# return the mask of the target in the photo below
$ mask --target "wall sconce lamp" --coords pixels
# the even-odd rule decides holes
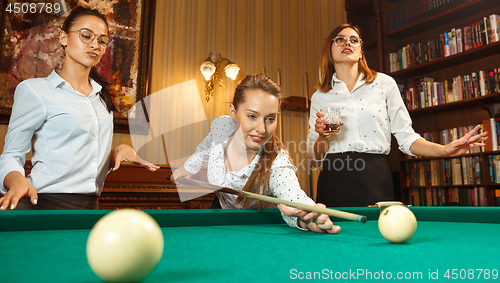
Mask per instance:
[[[225,87],[223,83],[223,79],[218,76],[217,69],[225,61],[227,61],[226,65],[224,69],[226,76],[234,80],[238,74],[240,69],[237,64],[233,63],[228,59],[223,57],[215,52],[211,52],[205,61],[201,64],[200,69],[205,78],[205,92],[207,103],[213,95],[214,82],[218,80],[221,87]]]

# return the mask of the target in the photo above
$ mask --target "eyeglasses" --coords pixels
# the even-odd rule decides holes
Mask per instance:
[[[88,29],[84,28],[76,31],[68,31],[71,32],[77,32],[79,33],[79,37],[82,42],[87,44],[93,42],[96,37],[98,38],[98,43],[101,48],[106,49],[109,39],[109,37],[105,35],[97,35],[92,31]]]
[[[344,46],[348,41],[352,47],[358,47],[361,45],[362,41],[359,37],[353,36],[352,36],[348,39],[347,37],[342,35],[337,35],[333,40],[334,44],[338,46]]]

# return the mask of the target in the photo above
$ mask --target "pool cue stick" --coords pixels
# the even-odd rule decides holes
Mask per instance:
[[[166,144],[164,136],[164,134],[161,134],[161,137],[163,149],[164,153],[165,161],[168,165],[168,157],[167,153]]]
[[[279,109],[278,115],[279,133],[279,138],[283,143],[284,138],[283,137],[283,117],[281,109]],[[279,68],[276,70],[278,71],[278,75],[277,82],[280,87],[281,87],[281,72]]]
[[[306,118],[305,120],[306,124],[306,128],[308,131],[309,127],[309,122],[308,124],[310,112],[309,105],[308,84],[308,74],[309,73],[305,72],[305,93],[304,91],[305,98]],[[314,191],[312,177],[312,171],[311,164],[308,162],[309,190],[309,194],[312,200],[315,200],[315,196]]]
[[[275,204],[283,204],[292,207],[298,208],[307,211],[320,213],[339,218],[365,223],[367,220],[366,216],[359,215],[347,212],[326,208],[314,206],[271,197],[249,192],[247,192],[230,188],[218,186],[195,180],[182,177],[180,177],[175,180],[175,182],[181,184],[190,185],[203,188],[213,191],[218,191],[234,195]]]
[[[305,96],[306,102],[305,100],[306,106],[306,113],[310,114],[309,113],[309,103],[308,86],[308,74],[309,73],[305,72]]]

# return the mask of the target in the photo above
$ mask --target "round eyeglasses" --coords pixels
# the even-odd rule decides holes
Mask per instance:
[[[109,39],[109,37],[105,35],[97,35],[92,31],[88,29],[84,28],[76,31],[68,31],[71,32],[77,32],[79,33],[79,37],[82,42],[88,44],[92,42],[93,42],[96,37],[99,45],[102,49],[106,49]]]
[[[346,38],[348,37],[341,35],[337,35],[333,40],[334,44],[338,46],[343,46],[348,42],[353,47],[358,47],[361,45],[362,41],[359,37],[353,36],[349,37],[351,38]]]

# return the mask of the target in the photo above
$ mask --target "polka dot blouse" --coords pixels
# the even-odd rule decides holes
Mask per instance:
[[[196,151],[184,164],[185,169],[192,174],[196,173],[207,163],[207,178],[209,183],[220,186],[224,186],[240,190],[245,186],[251,173],[261,157],[262,149],[256,156],[250,164],[237,171],[227,171],[224,159],[224,150],[228,140],[235,130],[236,125],[233,119],[229,116],[222,116],[215,119],[212,123],[210,132],[204,140],[197,147]],[[272,164],[268,190],[267,195],[282,199],[313,205],[315,204],[313,200],[309,198],[301,188],[295,173],[296,169],[292,164],[287,153],[282,151]],[[228,209],[241,208],[241,206],[235,204],[237,196],[217,192],[222,208]],[[282,214],[283,218],[288,225],[292,227],[297,227],[297,221],[296,217],[290,217]],[[252,206],[255,207],[255,202],[252,202]]]
[[[361,73],[351,93],[347,88],[346,84],[337,78],[335,73],[332,78],[333,88],[327,94],[316,90],[311,99],[311,108],[309,120],[310,128],[308,138],[308,148],[309,158],[313,158],[312,147],[319,136],[314,127],[317,118],[316,114],[323,107],[341,107],[341,118],[344,124],[341,128],[339,134],[332,136],[329,140],[330,144],[328,153],[353,152],[359,152],[381,154],[389,154],[391,146],[391,133],[397,140],[400,150],[406,154],[413,155],[409,150],[414,141],[422,137],[412,129],[412,121],[401,97],[397,84],[393,78],[383,73],[378,73],[377,77],[372,83],[366,83]]]

